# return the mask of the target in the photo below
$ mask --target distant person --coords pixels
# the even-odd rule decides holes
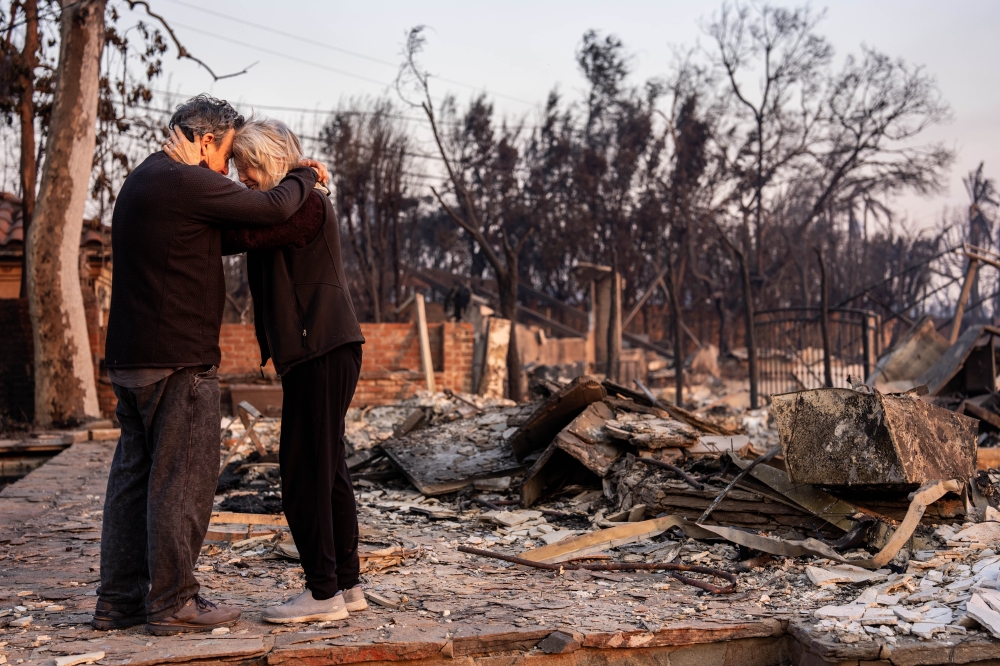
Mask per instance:
[[[342,442],[346,416],[361,370],[363,337],[347,287],[342,259],[338,222],[327,192],[315,188],[303,206],[284,224],[258,229],[227,230],[223,235],[223,253],[248,251],[247,265],[262,366],[271,358],[283,384],[283,399],[279,457],[283,506],[306,578],[306,590],[282,605],[265,609],[262,618],[271,623],[292,623],[340,620],[367,607],[359,576],[357,509]],[[297,137],[282,122],[266,119],[249,121],[236,132],[232,151],[240,180],[252,190],[270,193],[299,161],[301,150]],[[176,158],[190,164],[198,160],[197,145],[175,136],[169,149]]]
[[[175,134],[187,133],[197,156],[192,165],[180,164],[161,151],[150,156],[128,176],[117,198],[113,216],[112,243],[115,259],[105,358],[118,403],[116,414],[122,430],[112,463],[104,507],[101,552],[101,582],[92,624],[99,629],[118,629],[144,623],[154,635],[206,630],[232,625],[242,617],[240,609],[216,605],[199,595],[200,587],[193,572],[209,523],[220,464],[219,337],[225,294],[221,249],[221,229],[239,227],[261,228],[283,222],[305,203],[318,179],[313,168],[295,168],[269,191],[250,190],[226,177],[235,133],[246,122],[228,103],[201,94],[178,107],[169,123]],[[307,162],[323,173],[322,164]]]

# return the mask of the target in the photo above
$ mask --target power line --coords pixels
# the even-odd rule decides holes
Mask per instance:
[[[315,67],[345,76],[387,87],[388,83],[374,79],[305,59],[290,55],[224,36],[216,32],[211,32],[176,22],[171,20],[171,25],[209,36],[215,39],[231,43],[303,64]]]
[[[398,70],[400,64],[383,60],[324,42],[307,38],[300,35],[286,32],[274,28],[219,12],[178,0],[166,0],[169,2],[238,23],[256,28],[260,30],[293,39],[299,42],[303,42],[362,59],[378,64],[391,67]],[[486,90],[485,86],[477,86],[442,77],[433,77],[442,81],[474,90]],[[491,96],[500,97],[531,106],[536,104],[516,97],[494,92]]]
[[[327,115],[331,116],[342,115],[356,115],[375,114],[370,111],[342,110],[325,110],[314,108],[280,106],[276,105],[258,104],[253,102],[243,101],[242,104],[259,109],[307,113],[317,115]],[[410,116],[388,113],[381,113],[382,117],[411,122],[419,122],[430,124],[430,120],[425,116]],[[150,91],[157,94],[187,98],[195,97],[194,95],[171,91],[160,90],[151,88]],[[440,126],[464,126],[463,120],[447,120],[439,119],[435,121]],[[530,130],[539,129],[539,125],[523,125],[523,129]]]
[[[443,162],[446,161],[439,154],[435,154],[406,150],[405,154],[409,156]],[[165,114],[172,114],[173,110],[154,107],[150,106],[139,107],[144,111]],[[319,137],[296,133],[300,140],[312,141],[318,143],[323,143],[323,139]],[[433,177],[422,174],[408,174],[405,175],[410,175],[437,179],[438,177]],[[259,108],[267,108],[264,105]]]
[[[319,115],[362,115],[366,113],[365,111],[342,111],[326,110],[314,108],[281,106],[277,105],[260,104],[249,102],[242,102],[252,107],[267,110],[271,110],[297,112]],[[382,115],[388,118],[407,121],[430,123],[426,117],[416,116],[408,116],[397,114],[389,114],[383,113]],[[151,92],[163,95],[167,95],[190,98],[192,95],[177,92],[151,89]],[[459,124],[459,121],[438,121],[439,124]]]
[[[402,171],[403,175],[418,178],[437,181],[444,179],[443,175],[437,176],[421,173],[416,173],[408,171]],[[159,108],[148,106],[138,107],[144,111],[166,114],[173,114],[172,110]],[[411,151],[405,151],[407,155],[429,159],[444,160],[440,156],[422,153],[415,153]],[[299,139],[321,143],[322,138],[299,134]]]

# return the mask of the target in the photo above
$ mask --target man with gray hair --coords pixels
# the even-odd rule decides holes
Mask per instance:
[[[105,357],[118,405],[116,413],[122,430],[112,463],[103,516],[100,588],[92,625],[109,630],[145,623],[150,634],[206,631],[236,623],[242,615],[238,608],[218,606],[200,596],[194,568],[208,527],[219,470],[219,338],[225,295],[221,250],[222,228],[260,228],[285,221],[303,204],[319,177],[325,180],[326,170],[319,162],[305,161],[272,190],[254,192],[227,177],[234,133],[245,121],[228,103],[202,94],[177,107],[169,126],[200,146],[200,166],[181,165],[160,151],[150,156],[128,176],[117,198],[112,223],[112,245],[115,258]]]

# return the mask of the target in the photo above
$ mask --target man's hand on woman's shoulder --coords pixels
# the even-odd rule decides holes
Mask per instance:
[[[310,159],[302,159],[299,163],[299,167],[309,167],[314,169],[318,175],[318,181],[325,186],[329,184],[329,173],[326,165],[322,162]]]

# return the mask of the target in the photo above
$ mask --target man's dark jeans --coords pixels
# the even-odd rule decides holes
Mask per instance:
[[[103,516],[100,602],[120,611],[139,612],[144,604],[148,620],[159,620],[171,615],[200,590],[193,572],[208,526],[219,472],[220,413],[218,376],[214,367],[184,368],[151,385],[139,388],[113,387],[118,400],[117,417],[123,430],[112,463]]]

